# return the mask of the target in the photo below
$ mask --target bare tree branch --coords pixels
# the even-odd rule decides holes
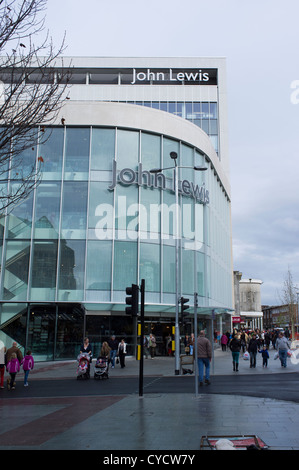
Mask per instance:
[[[35,186],[40,182],[43,162],[42,158],[37,152],[38,146],[45,142],[45,127],[54,121],[66,98],[66,91],[70,74],[61,67],[58,74],[59,66],[58,61],[65,47],[65,37],[58,49],[54,48],[52,41],[47,33],[43,41],[37,46],[33,43],[33,37],[44,30],[44,12],[47,4],[47,0],[0,0],[0,209],[1,213],[28,196]],[[7,184],[9,177],[17,184]]]

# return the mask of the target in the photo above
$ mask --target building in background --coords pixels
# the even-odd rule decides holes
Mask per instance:
[[[261,289],[262,281],[255,279],[242,279],[242,273],[238,271],[234,271],[234,283],[235,305],[235,311],[232,320],[234,326],[237,327],[255,329],[263,329],[263,315],[261,303]]]
[[[231,225],[225,62],[223,58],[78,58],[74,57],[55,65],[57,75],[63,67],[72,67],[68,100],[51,128],[44,129],[49,135],[47,142],[23,156],[25,166],[43,156],[43,180],[29,197],[0,220],[2,246],[0,289],[0,338],[8,347],[14,339],[24,348],[30,348],[38,360],[52,360],[76,357],[83,335],[88,335],[96,355],[102,341],[112,334],[126,338],[131,353],[134,348],[136,324],[125,312],[126,287],[145,279],[145,297],[146,333],[153,332],[158,340],[157,354],[165,353],[165,337],[173,334],[176,296],[175,275],[175,198],[173,169],[161,170],[175,165],[169,154],[175,151],[179,167],[179,295],[190,299],[185,332],[193,330],[194,294],[198,294],[198,328],[207,328],[211,336],[214,330],[228,327],[233,306],[233,297]],[[18,184],[18,173],[11,171],[8,187]],[[195,171],[195,166],[206,167],[208,171]],[[159,173],[149,173],[153,168],[161,168]]]

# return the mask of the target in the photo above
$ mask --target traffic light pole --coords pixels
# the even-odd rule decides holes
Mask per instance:
[[[197,356],[198,358],[197,351],[197,338],[198,334],[197,329],[197,316],[198,298],[198,294],[194,292],[194,335],[195,339],[194,348],[194,367],[195,387],[195,393],[196,399],[198,396],[198,361]]]
[[[180,369],[180,340],[179,317],[179,206],[178,183],[178,169],[176,160],[174,158],[175,168],[175,200],[176,214],[176,218],[175,249],[175,297],[176,295],[175,302],[176,302],[175,309],[175,375],[179,375]]]
[[[145,280],[143,279],[142,278],[140,292],[141,290],[141,300],[140,315],[141,329],[140,350],[140,357],[139,378],[139,396],[142,397],[143,395],[143,375],[144,347],[144,312],[145,290]]]

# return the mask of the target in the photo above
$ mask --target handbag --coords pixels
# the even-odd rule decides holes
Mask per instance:
[[[116,364],[119,364],[119,358],[117,356],[116,360]]]

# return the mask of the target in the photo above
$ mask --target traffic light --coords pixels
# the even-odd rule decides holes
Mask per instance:
[[[184,324],[184,317],[189,314],[185,313],[185,310],[189,309],[189,305],[184,305],[187,304],[189,301],[189,299],[182,297],[180,298],[181,308],[181,323]]]
[[[139,300],[138,302],[139,293],[139,289],[138,285],[132,284],[132,286],[126,288],[126,294],[130,297],[126,297],[126,304],[131,306],[130,307],[126,307],[125,312],[126,310],[126,314],[133,316],[137,316],[138,314],[138,306]]]

